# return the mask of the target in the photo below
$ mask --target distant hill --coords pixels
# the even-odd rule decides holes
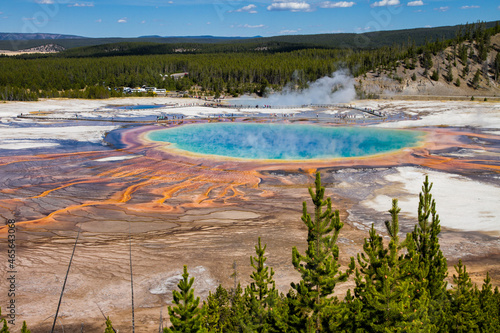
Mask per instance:
[[[368,32],[360,34],[350,33],[326,34],[302,35],[292,35],[269,37],[264,37],[256,39],[249,39],[245,42],[260,42],[273,41],[300,44],[316,47],[337,48],[368,49],[375,49],[384,46],[388,46],[405,43],[411,40],[415,42],[416,46],[421,46],[427,41],[434,41],[438,39],[449,39],[454,38],[463,25],[458,25],[454,26],[447,26],[428,28],[421,28],[398,30]],[[485,28],[490,28],[495,26],[498,21],[484,22]]]
[[[66,50],[61,46],[56,44],[50,43],[51,44],[46,44],[44,45],[26,49],[24,49],[16,51],[0,50],[0,55],[7,55],[14,56],[18,55],[35,54],[44,53],[42,54],[56,53]]]
[[[66,49],[70,49],[80,47],[89,47],[107,44],[122,43],[147,43],[170,44],[182,44],[186,43],[205,44],[216,44],[240,42],[244,42],[245,40],[258,39],[258,37],[253,37],[249,38],[243,37],[219,37],[203,36],[181,37],[170,37],[142,36],[144,37],[132,38],[89,38],[83,37],[79,38],[59,39],[58,38],[57,43]],[[0,50],[8,50],[17,51],[23,49],[41,46],[47,44],[47,39],[33,39],[31,40],[0,40]]]
[[[3,41],[10,40],[8,41],[31,40],[45,40],[66,39],[84,39],[88,37],[77,36],[75,35],[52,34],[48,33],[0,33],[0,40]]]
[[[141,36],[137,38],[141,39],[148,38],[148,39],[152,38],[171,39],[179,39],[200,40],[242,40],[247,39],[262,38],[262,36],[245,37],[237,36],[214,36],[210,35],[192,36],[165,36],[153,35],[149,35],[147,36]]]
[[[279,52],[293,49],[308,48],[348,48],[356,50],[369,50],[391,45],[412,42],[417,46],[421,46],[427,41],[431,41],[454,38],[463,25],[423,28],[399,30],[370,32],[361,34],[349,33],[302,35],[291,35],[268,37],[222,37],[205,35],[199,36],[170,37],[152,36],[144,36],[136,38],[88,38],[76,36],[50,34],[0,34],[0,50],[19,50],[42,46],[47,44],[47,39],[57,39],[57,44],[67,50],[75,48],[92,47],[108,44],[121,44],[86,50],[81,50],[81,55],[90,56],[113,55],[108,50],[119,48],[118,55],[145,54],[158,54],[172,52],[179,48],[187,50],[195,49],[199,52],[202,48],[207,52],[228,50],[234,52],[246,51],[254,49],[267,49]],[[498,21],[484,22],[486,28],[494,27]],[[223,45],[223,47],[213,47],[209,45]],[[192,44],[203,44],[201,47]],[[191,45],[186,47],[186,43]],[[70,55],[75,56],[75,52]]]

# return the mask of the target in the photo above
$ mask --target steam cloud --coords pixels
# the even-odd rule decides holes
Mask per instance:
[[[332,76],[327,76],[309,84],[308,88],[298,91],[295,90],[290,86],[285,87],[281,92],[272,94],[264,98],[256,99],[244,98],[244,101],[250,103],[261,106],[263,105],[280,106],[296,106],[314,104],[324,104],[347,103],[353,100],[356,95],[354,79],[347,70],[340,70],[333,73]]]

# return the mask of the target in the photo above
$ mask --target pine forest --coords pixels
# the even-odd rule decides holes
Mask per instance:
[[[348,69],[354,77],[361,77],[369,72],[393,72],[398,66],[410,71],[418,65],[425,68],[424,77],[438,80],[441,74],[452,84],[459,85],[460,78],[475,88],[479,87],[481,76],[499,83],[500,53],[491,46],[491,38],[500,32],[500,26],[497,21],[495,26],[488,28],[482,23],[469,24],[459,27],[455,37],[448,39],[438,38],[418,44],[412,39],[376,48],[336,47],[327,43],[316,47],[309,44],[277,41],[249,42],[222,44],[178,44],[136,43],[127,42],[75,48],[51,55],[43,54],[13,56],[0,56],[0,100],[36,100],[40,98],[100,98],[119,97],[123,95],[123,87],[153,86],[171,91],[179,91],[198,96],[236,96],[252,93],[263,95],[269,90],[277,92],[289,83],[299,88],[307,87],[308,83],[331,74],[339,69]],[[175,79],[169,74],[185,72],[190,74],[180,79]],[[442,66],[434,64],[432,58],[438,56],[444,57]],[[454,77],[450,72],[460,66],[460,77]],[[480,69],[471,73],[473,65],[480,65]],[[397,75],[391,75],[392,79],[402,81]],[[358,91],[361,98],[364,92]],[[447,48],[452,51],[445,54]]]

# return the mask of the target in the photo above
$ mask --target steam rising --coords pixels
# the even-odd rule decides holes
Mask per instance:
[[[353,100],[356,95],[354,79],[347,70],[340,70],[333,73],[332,76],[326,76],[314,82],[308,84],[308,88],[298,91],[291,86],[286,86],[281,92],[272,94],[267,97],[253,100],[245,99],[246,102],[261,106],[263,105],[280,106],[297,106],[313,104],[326,104],[347,103]]]
[[[182,126],[158,131],[151,132],[148,136],[151,140],[169,142],[176,148],[197,153],[252,159],[314,159],[363,156],[396,150],[408,146],[414,145],[418,142],[420,133],[407,131],[393,130],[386,130],[371,128],[358,128],[324,127],[312,125],[299,125],[236,123],[208,123]]]

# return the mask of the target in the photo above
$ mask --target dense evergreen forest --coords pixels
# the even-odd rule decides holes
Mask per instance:
[[[292,83],[300,88],[341,68],[348,68],[355,77],[374,70],[391,69],[403,62],[410,70],[419,61],[427,68],[432,66],[429,56],[452,46],[455,54],[452,63],[458,59],[487,63],[483,71],[495,73],[495,79],[499,80],[500,59],[498,55],[494,62],[488,63],[486,58],[491,48],[490,37],[500,32],[498,21],[495,26],[486,28],[484,23],[469,24],[459,27],[454,38],[430,40],[419,46],[412,38],[405,42],[370,50],[358,50],[350,48],[311,48],[303,44],[272,41],[261,44],[253,42],[240,43],[196,44],[119,43],[72,49],[55,55],[27,55],[14,57],[0,56],[0,100],[33,100],[46,97],[91,98],[107,98],[122,95],[121,87],[151,86],[179,91],[196,91],[196,95],[218,95],[222,93],[235,96],[245,93],[256,93],[262,95],[268,88],[279,90],[287,84]],[[189,76],[176,80],[168,75],[179,72],[188,72]]]
[[[401,211],[395,198],[390,209],[391,220],[384,223],[390,241],[384,241],[383,237],[372,227],[364,241],[363,252],[352,258],[348,267],[341,268],[339,263],[340,251],[337,242],[343,224],[340,220],[338,210],[333,210],[331,199],[325,197],[325,189],[317,172],[314,188],[309,189],[314,213],[310,215],[307,203],[303,202],[303,214],[301,218],[308,231],[306,252],[301,254],[294,246],[292,250],[292,264],[301,276],[301,280],[293,284],[286,295],[279,293],[275,286],[273,268],[266,265],[266,247],[259,238],[255,247],[256,254],[249,259],[254,270],[250,277],[252,282],[244,287],[237,283],[235,274],[235,287],[228,290],[221,286],[209,293],[208,298],[201,305],[199,297],[195,298],[193,286],[194,278],[190,278],[186,265],[177,290],[173,291],[173,305],[169,307],[170,325],[162,332],[347,332],[465,332],[500,332],[500,293],[498,287],[493,288],[488,273],[480,288],[472,283],[465,265],[460,260],[456,266],[452,279],[448,279],[448,266],[439,244],[440,223],[435,201],[431,193],[432,185],[426,176],[420,195],[417,220],[413,231],[400,238],[398,215]],[[340,298],[335,295],[335,288],[349,279],[354,281],[355,287]],[[104,333],[116,332],[109,317]],[[2,332],[9,332],[5,319]],[[29,332],[24,322],[22,333]]]

